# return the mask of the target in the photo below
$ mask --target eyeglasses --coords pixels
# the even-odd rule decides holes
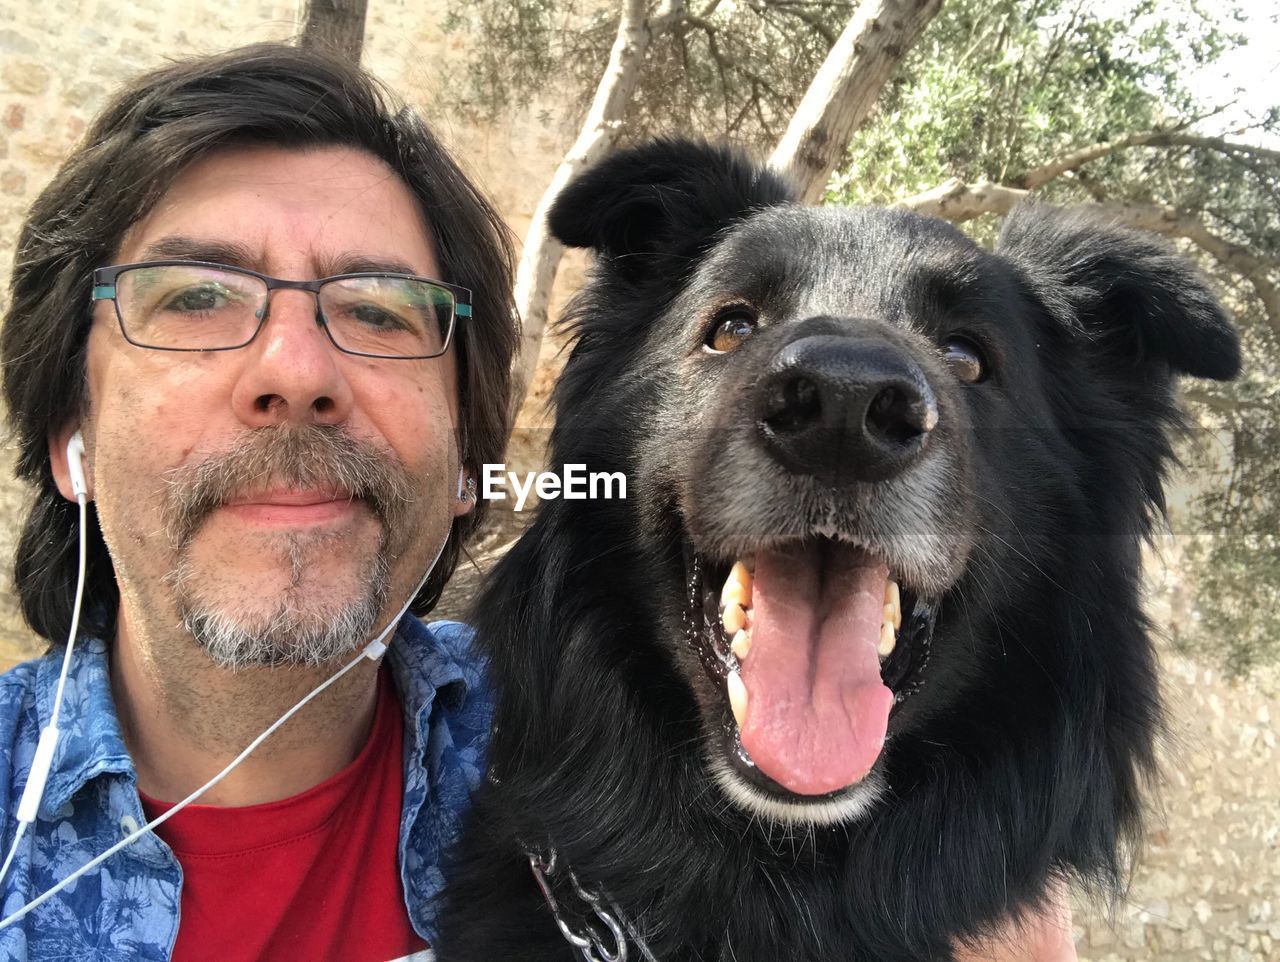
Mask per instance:
[[[92,271],[92,301],[112,299],[123,336],[132,344],[145,348],[173,351],[222,351],[244,347],[254,339],[268,318],[271,291],[281,289],[305,290],[316,294],[316,319],[336,348],[347,354],[387,359],[427,359],[445,354],[451,340],[456,318],[471,315],[471,290],[412,275],[392,273],[353,273],[306,281],[283,280],[245,269],[204,262],[174,260],[107,266]]]

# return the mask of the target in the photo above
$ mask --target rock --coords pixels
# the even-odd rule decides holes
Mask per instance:
[[[45,93],[49,86],[51,75],[49,69],[40,63],[29,59],[10,59],[6,57],[4,65],[0,72],[0,79],[14,93],[34,95]]]

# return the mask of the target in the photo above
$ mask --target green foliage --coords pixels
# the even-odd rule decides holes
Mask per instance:
[[[512,3],[463,3],[449,0],[442,26],[446,32],[464,32],[477,39],[469,45],[470,54],[465,78],[450,77],[445,89],[454,93],[444,97],[447,106],[475,118],[492,119],[501,112],[516,107],[527,107],[533,94],[542,89],[558,63],[553,43],[560,27],[559,4],[552,0],[518,0]]]
[[[953,176],[970,183],[985,179],[1014,186],[1020,175],[1071,150],[1142,131],[1175,126],[1194,115],[1198,105],[1182,84],[1188,61],[1215,57],[1236,41],[1192,7],[1146,0],[1122,15],[1107,16],[1066,0],[974,2],[948,2],[885,91],[877,119],[856,136],[848,151],[849,163],[833,185],[830,200],[846,203],[885,203],[926,190]],[[1109,197],[1118,184],[1130,185],[1141,171],[1132,154],[1113,154],[1092,163],[1084,177],[1053,184],[1049,199],[1091,199],[1092,182],[1106,183]]]

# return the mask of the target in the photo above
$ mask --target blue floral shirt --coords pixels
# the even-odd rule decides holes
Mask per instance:
[[[416,931],[431,944],[435,939],[438,896],[442,888],[441,855],[458,833],[469,798],[481,779],[492,705],[470,645],[471,629],[454,622],[421,623],[406,617],[385,656],[405,714],[404,785],[399,848],[400,872],[409,915]],[[62,732],[37,818],[22,841],[1,892],[3,917],[9,916],[144,823],[135,772],[120,732],[109,681],[107,648],[100,640],[81,639],[73,654],[60,721]],[[182,871],[170,848],[153,834],[147,834],[0,933],[0,958],[52,962],[96,962],[100,960],[169,960],[178,928]],[[4,813],[2,861],[16,832],[15,815],[41,730],[50,716],[62,658],[62,648],[0,676],[0,812]]]

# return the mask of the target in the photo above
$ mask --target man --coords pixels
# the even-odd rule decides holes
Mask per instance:
[[[6,917],[213,777],[286,710],[349,661],[411,600],[414,613],[432,607],[481,511],[468,484],[482,463],[500,460],[507,433],[508,376],[516,341],[509,242],[500,220],[421,123],[358,70],[288,46],[259,46],[161,69],[121,90],[35,204],[20,238],[3,336],[4,392],[20,449],[18,473],[37,487],[18,553],[16,584],[28,622],[56,647],[67,641],[77,569],[77,521],[66,446],[76,430],[83,436],[90,499],[87,586],[51,775],[29,835],[20,840],[2,890]],[[427,628],[405,616],[383,663],[363,659],[190,807],[0,932],[0,954],[7,958],[393,959],[412,955],[432,942],[442,854],[478,775],[489,707],[458,625]],[[0,807],[6,856],[39,732],[52,714],[61,651],[0,678]]]
[[[18,246],[11,300],[0,340],[8,411],[19,445],[18,473],[37,488],[14,571],[26,619],[56,650],[0,678],[0,843],[15,856],[0,889],[6,918],[209,781],[276,719],[352,659],[411,600],[414,614],[431,609],[482,512],[466,483],[502,455],[515,327],[510,293],[511,253],[500,221],[421,124],[358,71],[293,47],[260,46],[176,65],[140,78],[117,96],[33,207]],[[403,618],[382,665],[363,659],[196,802],[0,932],[4,958],[385,960],[410,956],[433,942],[441,858],[479,774],[489,709],[462,629]],[[54,710],[61,652],[72,623],[78,536],[67,441],[79,430],[84,440],[90,499],[86,596],[62,706],[61,737],[34,824],[14,848],[14,817],[41,731]]]

